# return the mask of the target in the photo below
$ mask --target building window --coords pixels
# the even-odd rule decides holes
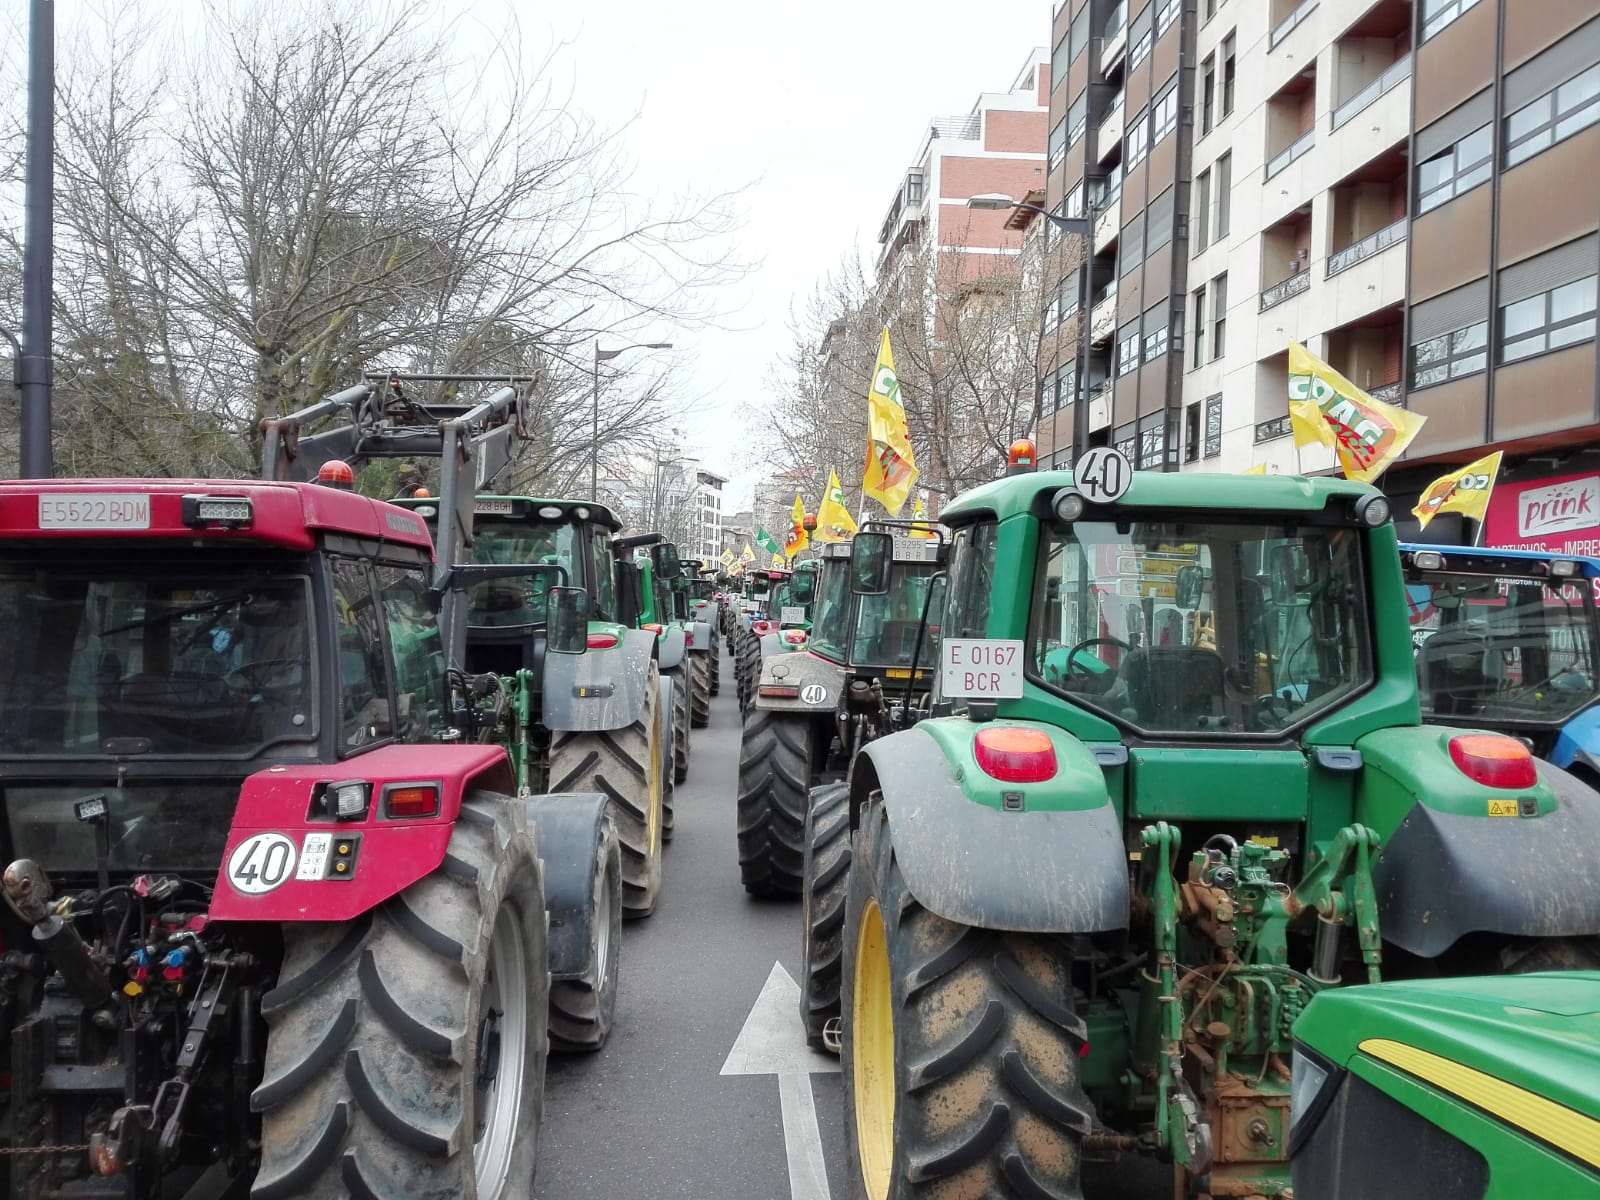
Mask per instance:
[[[1195,232],[1194,245],[1194,253],[1198,254],[1208,246],[1209,240],[1211,213],[1211,172],[1209,168],[1196,176],[1194,196],[1195,195],[1193,228]]]
[[[1222,83],[1221,114],[1225,118],[1232,113],[1234,105],[1236,62],[1236,38],[1234,33],[1230,32],[1222,43]]]
[[[1144,159],[1149,149],[1149,114],[1142,110],[1130,124],[1125,138],[1124,171],[1129,170]]]
[[[1079,282],[1083,274],[1081,269],[1059,279],[1058,288],[1058,308],[1063,321],[1077,313],[1079,309]]]
[[[1155,28],[1156,36],[1160,37],[1178,18],[1181,11],[1181,0],[1159,0],[1155,20]]]
[[[1047,253],[1053,250],[1059,244],[1062,235],[1058,226],[1052,221],[1046,220],[1044,228],[1044,248]],[[1064,207],[1064,202],[1058,203],[1053,211],[1053,215],[1062,215]]]
[[[1204,365],[1206,341],[1206,292],[1204,286],[1193,290],[1191,301],[1194,316],[1193,327],[1193,344],[1192,367],[1198,368]]]
[[[1075,144],[1083,135],[1086,129],[1087,95],[1087,89],[1071,104],[1066,117],[1068,128],[1066,136],[1066,142],[1068,146]]]
[[[1411,349],[1411,388],[1422,388],[1486,370],[1487,364],[1488,323],[1484,321],[1415,343]]]
[[[1198,461],[1200,454],[1201,406],[1199,402],[1193,402],[1186,406],[1184,417],[1184,462]]]
[[[1505,306],[1501,308],[1501,345],[1499,362],[1508,363],[1593,339],[1596,333],[1596,276],[1592,275]]]
[[[1140,419],[1139,424],[1137,469],[1159,469],[1163,464],[1165,445],[1166,422],[1164,413],[1157,412]]]
[[[1148,258],[1171,241],[1174,231],[1175,196],[1176,186],[1168,188],[1146,205],[1146,234],[1145,257]]]
[[[1178,106],[1177,86],[1175,79],[1153,105],[1151,116],[1152,127],[1151,140],[1152,145],[1159,142],[1176,127]]]
[[[1421,163],[1418,168],[1417,184],[1418,214],[1424,214],[1490,179],[1492,140],[1491,127],[1486,125],[1468,134],[1453,146]]]
[[[1206,0],[1205,7],[1205,18],[1208,20],[1215,16],[1218,6],[1218,0]]]
[[[1200,84],[1203,117],[1202,124],[1202,133],[1207,134],[1212,130],[1214,118],[1215,69],[1215,54],[1207,56],[1203,63]]]
[[[1124,425],[1117,427],[1112,434],[1114,448],[1120,452],[1131,461],[1136,457],[1135,452],[1137,440],[1137,423],[1129,422]]]
[[[1153,1],[1131,22],[1128,38],[1129,50],[1128,65],[1130,71],[1141,63],[1149,54],[1153,44],[1152,21],[1155,5]]]
[[[1230,234],[1231,204],[1231,151],[1220,156],[1217,161],[1216,172],[1217,205],[1216,238],[1219,242]]]
[[[1145,237],[1145,213],[1141,212],[1123,229],[1119,237],[1119,249],[1120,261],[1118,271],[1119,276],[1125,276],[1138,267],[1145,257],[1144,247]]]
[[[1222,273],[1211,282],[1211,305],[1213,314],[1212,343],[1211,357],[1214,362],[1224,358],[1226,347],[1227,279],[1227,273]]]
[[[1048,332],[1057,328],[1060,323],[1058,309],[1057,297],[1053,292],[1048,298],[1044,307],[1043,322],[1044,329]]]
[[[1422,0],[1422,40],[1425,41],[1433,37],[1475,5],[1479,0]]]
[[[1108,174],[1096,184],[1091,184],[1093,195],[1093,207],[1099,211],[1103,211],[1118,201],[1122,180],[1122,169],[1120,164],[1115,164],[1109,170]]]
[[[1143,319],[1143,362],[1149,363],[1166,354],[1168,349],[1170,317],[1170,305],[1165,301],[1144,312]]]
[[[1081,218],[1084,214],[1083,200],[1084,196],[1084,185],[1080,182],[1073,187],[1068,193],[1059,209],[1060,214],[1070,218]]]
[[[924,182],[922,174],[913,174],[908,176],[906,187],[906,202],[908,206],[920,204],[923,198]]]
[[[1052,130],[1049,137],[1048,160],[1048,166],[1051,171],[1059,166],[1064,159],[1066,147],[1066,119],[1062,118]]]
[[[1075,61],[1087,47],[1089,39],[1089,13],[1090,5],[1086,2],[1072,22],[1069,31],[1069,38],[1071,46],[1071,60]]]
[[[1050,86],[1052,90],[1067,77],[1067,69],[1072,59],[1070,29],[1062,34],[1062,38],[1053,50],[1050,66]]]
[[[1117,375],[1125,375],[1136,369],[1140,361],[1140,347],[1141,343],[1140,324],[1136,319],[1120,331],[1118,346]]]
[[[1595,65],[1506,117],[1506,166],[1510,167],[1532,157],[1545,149],[1600,120],[1600,65]]]
[[[1218,393],[1208,397],[1205,402],[1205,432],[1204,457],[1211,458],[1220,456],[1222,447],[1222,395]]]

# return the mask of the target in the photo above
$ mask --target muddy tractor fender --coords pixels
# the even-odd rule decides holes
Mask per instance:
[[[599,792],[538,795],[524,800],[543,864],[549,924],[547,945],[552,978],[559,979],[578,977],[587,969],[595,913],[592,904],[599,851],[610,821],[607,797]]]
[[[1410,796],[1396,788],[1383,807],[1392,813],[1394,799],[1410,800],[1396,823],[1375,813],[1364,820],[1380,834],[1382,848],[1372,868],[1382,937],[1409,953],[1428,958],[1438,957],[1467,934],[1482,933],[1519,937],[1579,937],[1600,934],[1600,796],[1580,779],[1536,759],[1537,783],[1526,789],[1488,788],[1465,778],[1434,780],[1432,787],[1417,786]],[[1366,772],[1389,767],[1370,787],[1393,783],[1405,766],[1373,752],[1373,735],[1361,740]],[[1447,737],[1460,731],[1427,731]]]
[[[658,636],[658,656],[660,671],[665,673],[677,670],[682,663],[687,645],[686,632],[680,627],[666,626]]]
[[[713,644],[713,629],[709,622],[697,620],[692,622],[686,632],[686,648],[693,653],[709,653]]]
[[[1581,776],[1586,775],[1590,781],[1600,781],[1600,705],[1581,712],[1563,727],[1549,755],[1549,762]]]
[[[337,764],[277,765],[255,773],[243,782],[215,883],[210,919],[267,922],[347,922],[388,900],[441,866],[466,794],[479,788],[509,796],[516,792],[511,766],[503,748],[480,744],[384,746]],[[435,789],[436,807],[430,816],[389,817],[390,795],[403,787],[414,804],[417,789]],[[337,820],[336,781],[347,798],[355,793],[350,785],[363,785],[363,814]]]
[[[804,652],[789,652],[761,658],[761,673],[755,703],[763,711],[797,712],[832,711],[837,708],[846,683],[845,669],[840,665]],[[795,689],[794,696],[761,694],[761,688]]]
[[[1084,745],[1057,728],[1028,724],[1050,735],[1058,766],[1054,778],[1038,783],[1003,783],[982,773],[973,754],[973,738],[985,726],[957,718],[939,718],[877,740],[864,747],[852,765],[850,781],[851,828],[858,828],[861,808],[873,794],[881,792],[895,855],[910,893],[937,916],[966,925],[1023,932],[1098,933],[1126,928],[1129,918],[1128,857],[1100,767]]]
[[[625,728],[637,720],[645,705],[649,663],[652,657],[654,636],[646,630],[624,630],[620,644],[610,648],[590,649],[581,654],[545,654],[542,700],[542,721],[546,728],[556,731],[591,732]]]

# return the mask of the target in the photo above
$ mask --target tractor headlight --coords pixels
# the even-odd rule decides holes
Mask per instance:
[[[1555,560],[1550,563],[1550,574],[1555,577],[1565,578],[1577,575],[1578,563],[1573,560]]]
[[[1070,523],[1081,518],[1086,508],[1086,501],[1081,494],[1071,488],[1063,488],[1055,495],[1052,505],[1056,517],[1063,522]]]
[[[1369,495],[1362,497],[1355,502],[1354,513],[1358,521],[1370,527],[1374,528],[1387,522],[1391,515],[1391,507],[1387,498],[1381,495]]]
[[[1412,564],[1416,569],[1426,571],[1435,571],[1443,569],[1444,563],[1443,555],[1437,551],[1416,551],[1411,557]]]
[[[321,801],[322,812],[340,821],[362,820],[366,815],[370,796],[370,784],[363,780],[348,780],[328,783],[324,786]]]
[[[1291,1061],[1290,1149],[1291,1156],[1303,1144],[1338,1090],[1344,1072],[1297,1041],[1294,1046]]]

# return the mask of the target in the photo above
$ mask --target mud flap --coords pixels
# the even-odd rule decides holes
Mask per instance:
[[[547,729],[559,731],[590,732],[625,728],[637,720],[644,709],[653,635],[648,631],[626,630],[620,645],[610,649],[590,649],[581,654],[545,654],[541,704],[542,722]]]
[[[598,847],[608,820],[607,799],[602,793],[568,793],[530,797],[525,800],[529,821],[534,825],[538,851],[544,867],[546,901],[549,914],[548,953],[551,976],[556,979],[580,976],[587,967],[594,915],[590,907],[594,893]]]
[[[682,661],[686,651],[687,637],[685,631],[681,627],[667,626],[659,636],[658,657],[660,672],[665,673],[676,670]]]
[[[1562,770],[1539,761],[1539,775],[1556,794],[1559,807],[1542,817],[1475,817],[1433,811],[1419,803],[1414,806],[1379,854],[1373,870],[1383,939],[1410,953],[1427,958],[1437,957],[1467,933],[1482,932],[1524,937],[1570,937],[1600,934],[1600,795]]]

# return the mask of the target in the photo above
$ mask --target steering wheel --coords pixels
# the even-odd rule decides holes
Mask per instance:
[[[1067,656],[1066,663],[1068,676],[1076,675],[1083,678],[1093,678],[1092,674],[1087,667],[1079,664],[1076,658],[1079,651],[1094,645],[1112,645],[1132,653],[1135,647],[1121,639],[1111,636],[1086,638],[1072,647]]]
[[[303,667],[302,659],[286,657],[260,660],[241,664],[226,673],[223,677],[224,684],[233,691],[255,693],[296,686],[299,680],[288,675],[290,669],[298,670]]]

